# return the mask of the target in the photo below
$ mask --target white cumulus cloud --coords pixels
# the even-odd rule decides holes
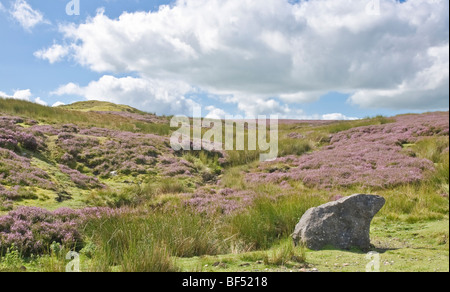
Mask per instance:
[[[10,95],[4,92],[0,91],[0,97],[1,97],[20,100],[29,101],[42,105],[47,106],[47,103],[39,97],[33,98],[33,94],[32,94],[30,89],[26,89],[22,90],[14,90],[14,94]]]
[[[208,106],[204,108],[209,112],[206,116],[205,118],[208,119],[220,120],[225,119],[225,118],[227,115],[227,113],[223,110],[214,106]]]
[[[59,101],[55,102],[52,106],[53,107],[57,107],[65,105],[65,103]]]
[[[61,25],[60,30],[66,44],[51,54],[49,49],[41,51],[42,58],[57,61],[65,55],[91,70],[107,74],[137,74],[140,80],[159,80],[157,88],[168,85],[167,92],[171,92],[171,81],[182,83],[210,93],[235,96],[239,109],[249,114],[275,112],[287,115],[292,113],[291,106],[280,103],[295,104],[317,101],[321,96],[331,91],[351,94],[350,103],[363,107],[396,109],[400,108],[419,109],[448,107],[448,67],[441,65],[441,60],[448,63],[440,49],[449,47],[449,1],[409,0],[405,2],[380,0],[380,15],[369,15],[366,9],[367,1],[332,0],[310,1],[267,0],[263,2],[256,0],[178,0],[170,6],[163,6],[155,12],[125,12],[117,18],[110,18],[101,11],[81,24]],[[147,96],[140,94],[130,97],[136,104],[140,96],[145,104]],[[147,86],[145,92],[152,91]]]
[[[61,61],[63,58],[69,54],[69,48],[58,44],[54,44],[54,45],[46,49],[39,50],[34,53],[34,56],[41,59],[46,60],[51,64]]]
[[[30,31],[34,27],[39,24],[44,23],[49,23],[49,21],[44,18],[43,14],[39,11],[34,9],[24,0],[16,0],[12,5],[10,12],[11,15],[25,30]]]
[[[32,96],[31,90],[30,89],[27,89],[23,90],[15,90],[12,96],[2,92],[1,93],[4,97],[21,100],[30,101],[30,99]]]
[[[357,120],[360,118],[352,117],[348,117],[345,115],[341,113],[333,113],[329,114],[326,114],[322,115],[322,120]]]
[[[36,98],[35,98],[34,102],[41,105],[46,106],[48,105],[47,102],[46,102],[39,97],[38,97]]]

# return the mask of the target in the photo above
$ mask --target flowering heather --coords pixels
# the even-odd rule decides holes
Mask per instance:
[[[329,145],[321,150],[300,157],[294,156],[285,157],[278,159],[274,162],[261,165],[257,172],[251,173],[246,176],[248,181],[257,182],[267,181],[280,183],[284,180],[290,179],[303,181],[307,186],[324,188],[343,187],[357,185],[380,188],[415,182],[422,180],[426,172],[434,169],[434,165],[430,160],[411,157],[405,153],[402,146],[409,143],[414,143],[425,137],[438,135],[443,136],[448,136],[449,124],[448,113],[430,113],[432,114],[398,116],[395,123],[381,125],[360,127],[334,134]]]
[[[183,159],[178,158],[174,157],[169,157],[165,156],[160,159],[160,163],[157,165],[158,169],[163,175],[172,177],[175,176],[180,175],[191,176],[191,174],[195,171],[194,168],[193,164]]]
[[[76,170],[74,170],[64,165],[59,165],[60,171],[68,175],[70,178],[78,187],[86,189],[101,188],[105,187],[104,185],[99,182],[97,178],[88,176],[83,174]]]
[[[148,123],[152,123],[156,124],[161,123],[167,123],[167,120],[158,116],[150,114],[140,114],[122,111],[119,112],[115,111],[100,111],[97,113],[105,114],[116,115],[121,117],[139,121]]]
[[[36,134],[45,135],[43,134],[52,136],[53,135],[57,135],[62,131],[54,126],[48,125],[34,125],[29,129]]]
[[[16,124],[25,122],[21,119],[16,117],[0,117],[0,147],[5,148],[11,150],[18,150],[19,146],[31,151],[35,151],[44,148],[44,141],[41,135],[35,133]]]
[[[169,153],[173,152],[166,142],[167,139],[156,135],[126,132],[97,128],[81,129],[75,134],[71,132],[63,132],[59,134],[56,144],[61,149],[63,154],[59,157],[59,162],[68,165],[73,162],[81,163],[91,169],[94,174],[104,177],[108,177],[111,172],[127,175],[147,174],[154,171],[158,156],[164,153]]]
[[[105,179],[113,175],[128,175],[132,176],[161,173],[167,176],[191,175],[196,172],[192,164],[178,157],[179,153],[174,153],[167,137],[150,134],[145,134],[94,127],[88,128],[72,124],[41,125],[29,122],[30,127],[26,129],[17,123],[24,123],[23,119],[11,117],[0,117],[0,149],[5,149],[0,154],[0,182],[6,184],[30,185],[32,183],[37,183],[36,187],[43,187],[48,189],[51,184],[49,177],[37,168],[32,168],[29,159],[17,155],[23,155],[21,148],[32,150],[41,149],[44,155],[51,154],[51,159],[58,163],[62,172],[70,176],[71,180],[81,188],[88,188],[103,187],[96,179],[88,175],[94,175]],[[148,114],[143,115],[132,113],[110,112],[103,114],[112,114],[146,123],[160,123],[167,120]],[[73,170],[78,166],[82,166],[89,172],[83,174]],[[25,172],[21,173],[19,164],[23,164]],[[8,150],[13,152],[4,155]],[[46,143],[51,143],[49,147]]]
[[[133,211],[126,209],[90,208],[75,210],[67,208],[63,208],[52,212],[44,209],[33,207],[21,207],[0,218],[0,253],[4,253],[9,248],[13,245],[24,255],[38,254],[42,254],[49,251],[49,246],[54,242],[61,244],[69,248],[74,248],[78,249],[82,246],[83,242],[82,236],[80,232],[80,228],[91,219],[97,219],[125,214]]]
[[[0,198],[4,198],[9,200],[13,200],[17,195],[17,190],[15,189],[11,189],[9,190],[4,187],[5,186],[0,185]]]
[[[228,215],[243,209],[251,205],[255,197],[255,193],[248,191],[239,191],[231,189],[222,189],[218,191],[214,189],[203,188],[192,194],[184,194],[185,199],[185,205],[194,208],[199,213],[213,214],[216,213],[224,214]]]
[[[0,252],[4,253],[6,249],[14,245],[23,255],[37,254],[41,254],[46,252],[50,244],[54,242],[62,244],[69,247],[75,247],[82,242],[82,238],[77,229],[77,224],[74,220],[68,219],[69,217],[58,216],[48,211],[38,208],[26,207],[22,207],[0,218]]]
[[[0,211],[5,211],[12,210],[13,206],[13,200],[15,200],[19,195],[16,189],[7,189],[1,185],[0,186]]]
[[[26,188],[19,186],[10,187],[9,189],[1,185],[0,186],[0,198],[4,201],[12,202],[13,201],[18,201],[24,199],[31,199],[36,198],[36,196],[33,191],[29,190]]]
[[[54,185],[49,176],[45,171],[31,165],[31,160],[27,158],[20,156],[9,150],[0,148],[0,184],[7,185],[34,186],[46,189],[54,189]]]

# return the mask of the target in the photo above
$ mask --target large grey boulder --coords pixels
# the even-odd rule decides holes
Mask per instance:
[[[314,250],[319,250],[329,246],[340,249],[348,249],[353,248],[368,249],[370,246],[370,225],[373,218],[381,209],[385,205],[385,200],[383,197],[371,195],[358,194],[349,197],[343,198],[337,201],[328,203],[318,207],[309,209],[303,216],[296,227],[292,236],[295,244],[303,244],[308,248]]]

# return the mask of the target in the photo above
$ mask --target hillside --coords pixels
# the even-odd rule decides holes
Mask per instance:
[[[373,118],[355,121],[334,121],[330,122],[290,121],[279,125],[279,158],[273,162],[259,163],[259,151],[174,151],[170,146],[171,129],[167,118],[145,113],[131,107],[96,101],[83,102],[52,108],[18,100],[0,99],[0,215],[0,258],[13,246],[21,253],[20,265],[32,270],[41,270],[49,259],[58,261],[57,255],[48,252],[53,243],[81,253],[90,270],[195,270],[206,265],[208,271],[258,269],[333,270],[324,262],[335,261],[342,268],[345,263],[336,258],[337,252],[347,261],[353,261],[348,269],[364,269],[364,253],[349,253],[332,250],[318,252],[293,250],[289,245],[289,236],[298,220],[308,208],[356,193],[372,193],[385,197],[388,203],[376,218],[374,224],[374,249],[387,251],[382,255],[389,261],[396,261],[396,265],[383,267],[407,271],[411,258],[434,258],[434,267],[426,260],[421,261],[423,269],[448,269],[448,224],[449,166],[449,112]],[[129,230],[117,238],[118,230]],[[124,250],[122,246],[133,246],[134,249]],[[0,265],[0,270],[15,268]],[[39,260],[31,260],[31,255],[39,256]],[[19,217],[23,227],[16,226]],[[420,239],[413,234],[422,234]]]
[[[59,106],[61,108],[69,110],[84,111],[90,112],[94,111],[103,112],[125,112],[139,114],[146,114],[139,110],[129,106],[125,105],[118,105],[113,103],[100,101],[83,101],[81,102],[76,102],[72,104]]]

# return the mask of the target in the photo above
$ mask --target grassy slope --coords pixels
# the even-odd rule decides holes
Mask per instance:
[[[63,105],[58,107],[60,108],[70,110],[89,112],[98,111],[126,112],[140,114],[144,114],[144,112],[129,106],[125,105],[118,105],[113,103],[100,101],[85,101],[81,102],[77,102],[69,105]]]

